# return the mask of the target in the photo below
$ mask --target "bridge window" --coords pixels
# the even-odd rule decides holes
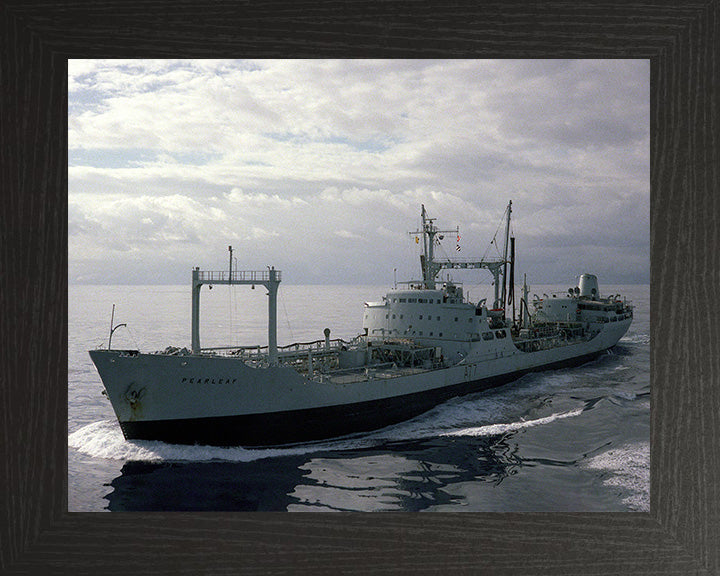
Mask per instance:
[[[494,338],[494,334],[491,332],[485,332],[482,334],[482,338],[485,340],[491,340]]]

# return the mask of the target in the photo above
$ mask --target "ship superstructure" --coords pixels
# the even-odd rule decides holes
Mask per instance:
[[[509,202],[504,218],[505,231],[502,256],[494,259],[436,259],[435,248],[447,234],[459,235],[459,230],[439,230],[422,205],[421,228],[411,233],[424,247],[420,258],[422,279],[398,284],[379,301],[364,303],[362,332],[351,341],[330,338],[329,328],[318,342],[277,346],[276,299],[282,273],[270,266],[266,271],[232,271],[232,251],[228,272],[192,270],[192,328],[190,349],[169,348],[162,352],[142,353],[137,350],[96,350],[90,352],[126,438],[157,439],[171,442],[225,445],[274,445],[315,440],[371,430],[411,418],[452,397],[504,384],[532,371],[576,365],[592,359],[618,342],[632,322],[632,306],[617,294],[602,298],[596,276],[582,273],[577,284],[566,293],[530,297],[526,281],[516,307],[514,281],[514,239],[509,235],[512,206]],[[203,284],[260,284],[268,288],[268,345],[205,349],[199,345],[199,295]],[[443,270],[488,270],[493,277],[493,303],[469,301],[461,285],[437,276]]]

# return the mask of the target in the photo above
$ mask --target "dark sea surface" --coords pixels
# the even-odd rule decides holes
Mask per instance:
[[[628,332],[610,352],[583,366],[528,375],[514,382],[485,393],[453,399],[408,422],[356,437],[279,448],[255,449],[171,445],[156,441],[125,441],[87,350],[107,345],[112,305],[116,305],[115,324],[128,323],[113,334],[113,347],[151,351],[190,345],[190,286],[98,286],[69,286],[68,451],[69,511],[195,510],[218,511],[649,511],[649,436],[650,386],[649,285],[602,286],[602,294],[621,294],[635,305],[635,318]],[[360,332],[364,301],[379,301],[387,286],[297,286],[280,284],[278,307],[278,344],[322,339],[325,326],[332,330],[331,338],[349,339]],[[267,300],[264,288],[216,286],[210,292],[204,287],[201,299],[201,342],[203,346],[267,344]],[[565,292],[568,286],[532,286],[529,293]],[[473,301],[489,296],[491,287],[470,287]]]

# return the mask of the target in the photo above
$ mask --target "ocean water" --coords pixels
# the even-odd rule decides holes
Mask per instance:
[[[600,286],[603,294],[619,293],[635,304],[635,318],[628,332],[610,352],[583,366],[529,375],[492,391],[453,399],[412,420],[370,433],[349,438],[276,448],[184,446],[148,441],[125,441],[87,351],[108,343],[112,305],[116,305],[114,324],[127,323],[113,333],[113,347],[151,351],[190,345],[190,285],[180,286],[69,286],[68,445],[68,499],[70,511],[196,510],[211,511],[649,511],[649,477],[650,351],[648,286]],[[331,328],[331,338],[350,338],[360,332],[363,302],[379,300],[387,286],[297,286],[281,284],[278,297],[278,344],[322,339],[324,327]],[[267,344],[267,300],[264,288],[218,286],[202,292],[201,303],[201,345]],[[564,286],[531,286],[531,293],[565,292]],[[470,288],[473,301],[490,295],[490,287]]]

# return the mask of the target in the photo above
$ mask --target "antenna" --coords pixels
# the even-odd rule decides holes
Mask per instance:
[[[422,287],[426,289],[435,289],[435,279],[442,266],[434,260],[434,246],[436,242],[436,235],[456,233],[459,238],[459,227],[455,230],[439,230],[434,224],[435,218],[429,218],[426,211],[424,204],[421,204],[421,212],[422,228],[408,234],[416,236],[416,242],[419,235],[422,234],[423,238],[423,253],[421,256],[421,266],[423,277]]]
[[[504,247],[503,262],[504,260],[503,268],[502,301],[502,308],[505,309],[507,302],[506,294],[508,253],[509,236],[512,201],[510,201],[506,210],[507,217],[504,243]]]
[[[110,328],[110,331],[108,343],[108,350],[112,349],[111,348],[111,342],[112,336],[115,330],[120,327],[123,326],[127,326],[127,324],[125,323],[118,324],[118,325],[113,327],[114,320],[114,316],[115,304],[113,304],[112,309]]]

